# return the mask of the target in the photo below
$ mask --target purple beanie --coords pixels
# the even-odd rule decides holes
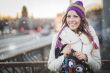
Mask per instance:
[[[83,19],[85,16],[85,8],[83,7],[83,3],[80,1],[76,1],[76,2],[71,4],[68,8],[67,11],[73,10],[76,11]]]

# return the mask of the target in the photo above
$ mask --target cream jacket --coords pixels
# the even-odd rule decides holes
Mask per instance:
[[[59,37],[62,39],[62,44],[71,44],[72,49],[74,49],[76,51],[80,51],[86,54],[87,54],[88,60],[88,62],[87,62],[91,67],[93,70],[94,71],[96,71],[100,69],[101,67],[101,61],[100,52],[100,48],[96,49],[93,48],[92,44],[89,40],[87,36],[83,33],[82,32],[80,36],[72,31],[67,27],[65,27]],[[54,38],[53,39],[51,48],[49,56],[48,65],[48,69],[50,69],[52,71],[59,71],[61,69],[61,65],[62,65],[64,59],[64,55],[59,56],[56,60],[55,55],[55,47],[57,39],[58,34],[55,34]],[[90,26],[89,29],[90,27],[90,32],[91,32],[94,39],[94,40],[98,46],[99,48],[99,41],[97,36],[93,28]]]

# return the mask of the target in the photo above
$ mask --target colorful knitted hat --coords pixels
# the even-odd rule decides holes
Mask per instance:
[[[74,10],[83,18],[85,17],[85,8],[83,7],[83,3],[80,1],[76,1],[76,2],[71,4],[68,8],[67,11]]]

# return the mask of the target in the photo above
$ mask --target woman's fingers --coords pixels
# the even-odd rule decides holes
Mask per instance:
[[[69,55],[71,52],[71,46],[70,45],[66,45],[63,49],[63,51],[61,51],[65,54],[63,55]]]
[[[63,48],[66,49],[70,49],[71,47],[71,45],[67,45]]]
[[[81,52],[76,52],[75,54],[76,58],[78,58],[80,60],[85,60],[86,58],[85,54]]]

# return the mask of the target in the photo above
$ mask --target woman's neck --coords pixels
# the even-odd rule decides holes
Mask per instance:
[[[81,35],[81,31],[75,30],[71,30],[80,36]]]
[[[72,30],[73,32],[78,33],[78,31],[76,30]]]

